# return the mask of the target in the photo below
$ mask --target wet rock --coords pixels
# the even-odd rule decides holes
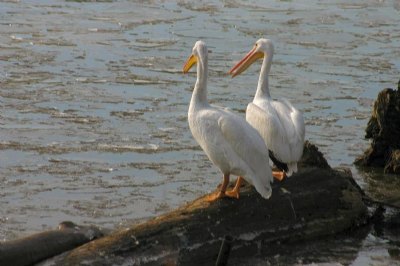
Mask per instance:
[[[317,146],[316,146],[307,140],[306,140],[304,144],[303,154],[301,159],[298,165],[299,168],[304,167],[316,167],[320,168],[329,169],[330,167],[323,155],[318,149]]]
[[[0,265],[5,266],[18,266],[31,265],[69,250],[100,237],[104,235],[97,227],[89,226],[79,226],[69,221],[59,224],[58,230],[51,230],[15,240],[3,242],[0,243]]]
[[[388,240],[393,243],[400,243],[400,208],[384,207],[381,204],[375,211],[374,215],[373,215],[371,220],[373,225],[373,234],[384,239]]]
[[[383,90],[379,93],[374,105],[372,114],[367,126],[365,138],[372,139],[371,146],[365,151],[363,155],[356,159],[355,164],[361,166],[383,167],[385,173],[391,173],[400,174],[400,93],[400,80],[397,88],[399,89],[395,90],[388,88]]]
[[[199,265],[214,265],[218,257],[222,241],[227,236],[232,237],[230,254],[228,260],[229,264],[254,256],[281,243],[291,243],[311,239],[318,239],[360,226],[366,223],[368,215],[359,190],[353,183],[350,171],[331,169],[314,145],[306,143],[305,158],[299,172],[281,182],[274,182],[272,197],[268,200],[263,199],[251,186],[245,185],[242,189],[239,200],[223,199],[211,203],[206,201],[206,195],[178,209],[140,224],[136,224],[84,245],[45,262],[57,265],[173,265],[190,265],[194,262]]]

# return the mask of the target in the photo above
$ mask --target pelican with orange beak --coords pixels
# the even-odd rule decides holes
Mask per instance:
[[[269,149],[269,154],[271,159],[280,171],[278,172],[273,172],[274,177],[279,178],[283,178],[297,172],[297,163],[302,156],[305,136],[305,125],[302,113],[297,109],[286,99],[274,100],[271,97],[269,87],[269,74],[271,67],[274,50],[273,42],[268,39],[259,39],[255,44],[252,50],[228,72],[234,77],[240,74],[258,59],[262,59],[262,64],[257,89],[252,103],[248,104],[246,112],[246,121],[250,124],[259,132]]]
[[[208,55],[208,51],[205,43],[201,41],[197,41],[193,48],[192,53],[186,62],[183,68],[183,72],[186,73],[197,63],[197,77],[190,103],[188,113],[188,118],[189,126],[193,136],[209,158],[220,170],[223,176],[223,182],[218,192],[211,195],[207,200],[210,201],[225,197],[239,198],[240,185],[243,179],[252,184],[261,196],[268,199],[271,194],[272,170],[267,162],[269,154],[265,142],[256,130],[241,117],[227,109],[209,104],[207,98]],[[231,174],[238,176],[235,186],[232,190],[226,191]]]

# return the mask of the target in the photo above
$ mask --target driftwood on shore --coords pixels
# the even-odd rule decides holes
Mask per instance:
[[[366,138],[372,140],[371,145],[364,153],[363,155],[356,159],[355,164],[362,166],[383,167],[385,173],[393,173],[400,174],[400,80],[396,91],[388,88],[381,91],[378,95],[373,107],[372,114],[366,129]]]
[[[74,249],[48,261],[57,265],[176,265],[212,265],[216,263],[222,240],[229,235],[232,249],[229,260],[237,258],[250,257],[278,242],[294,242],[334,234],[364,224],[367,218],[367,209],[363,202],[359,188],[355,186],[349,171],[331,169],[328,164],[322,164],[322,168],[307,160],[302,162],[300,172],[282,182],[274,182],[272,197],[268,200],[263,199],[250,185],[243,187],[239,200],[223,199],[210,203],[204,200],[206,195],[176,210],[143,223],[134,225]],[[315,147],[307,142],[305,155],[312,154],[322,157]],[[316,164],[327,163],[323,158],[319,158]]]

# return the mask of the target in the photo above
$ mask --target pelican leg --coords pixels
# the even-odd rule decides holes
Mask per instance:
[[[282,181],[286,176],[285,172],[281,171],[272,171],[273,177],[279,181]]]
[[[226,189],[228,185],[229,181],[229,174],[224,174],[223,177],[223,181],[220,189],[221,190],[216,193],[214,193],[210,195],[206,198],[206,201],[211,202],[224,197],[226,196]]]
[[[243,177],[239,176],[237,179],[235,186],[231,191],[228,191],[225,193],[227,197],[229,197],[239,199],[240,186],[241,186],[243,179]]]

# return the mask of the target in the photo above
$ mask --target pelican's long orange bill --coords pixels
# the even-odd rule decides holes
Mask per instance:
[[[187,73],[192,67],[193,65],[197,63],[197,56],[196,56],[192,54],[187,60],[184,65],[183,68],[183,73]]]
[[[231,74],[233,78],[234,77],[238,75],[244,71],[255,61],[260,58],[263,58],[264,56],[265,55],[261,52],[256,52],[256,46],[254,46],[254,48],[240,61],[229,71],[229,74]]]

